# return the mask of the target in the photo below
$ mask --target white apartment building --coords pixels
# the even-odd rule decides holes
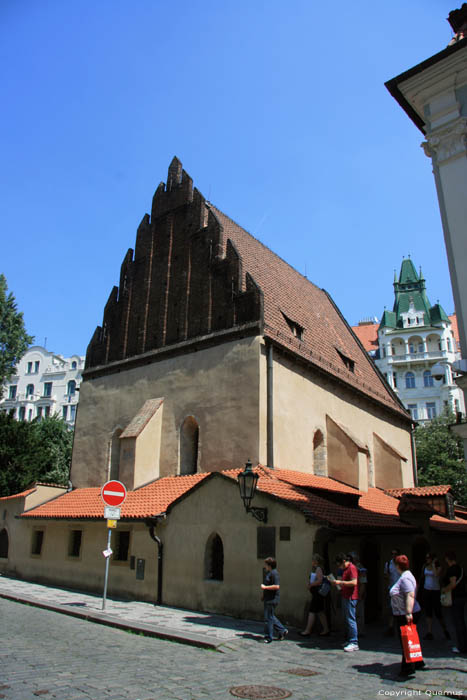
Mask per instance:
[[[81,374],[84,367],[84,357],[77,355],[67,358],[48,351],[44,347],[36,345],[28,349],[17,366],[15,375],[5,384],[3,397],[0,401],[0,410],[8,412],[16,419],[29,421],[57,414],[65,420],[70,427],[74,426],[79,395],[78,391],[82,378]]]
[[[454,380],[453,363],[461,357],[452,322],[438,302],[432,307],[426,294],[425,281],[421,272],[417,273],[411,258],[403,260],[399,277],[394,280],[395,303],[392,311],[384,311],[379,327],[365,322],[353,329],[392,388],[416,421],[431,420],[447,409],[457,414],[465,414],[464,395]],[[436,377],[431,371],[437,365]]]

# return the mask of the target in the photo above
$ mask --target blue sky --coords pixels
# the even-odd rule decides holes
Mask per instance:
[[[331,6],[312,0],[180,0],[176,3],[159,0],[76,0],[2,0],[0,7],[0,67],[4,103],[0,115],[0,224],[3,244],[0,268],[37,343],[63,355],[84,354],[112,287],[118,283],[120,266],[127,249],[134,246],[136,230],[173,156],[177,155],[203,195],[318,285],[329,292],[351,325],[393,306],[393,272],[408,253],[423,270],[431,303],[439,300],[449,314],[454,308],[431,163],[420,146],[423,136],[389,94],[383,83],[444,48],[453,34],[446,19],[454,0],[410,0],[335,2]]]

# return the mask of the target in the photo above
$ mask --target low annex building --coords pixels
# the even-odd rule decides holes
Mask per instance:
[[[201,196],[176,158],[169,167],[167,182],[156,189],[150,217],[145,215],[138,229],[135,250],[129,250],[122,264],[119,286],[112,289],[102,319],[88,346],[75,433],[71,471],[72,490],[32,508],[19,496],[0,501],[4,516],[0,529],[9,540],[7,556],[0,557],[0,570],[28,578],[99,591],[103,587],[106,532],[100,489],[108,479],[121,479],[129,490],[113,540],[109,593],[197,609],[249,616],[259,616],[263,558],[276,554],[282,573],[281,611],[291,621],[300,622],[306,601],[306,584],[313,550],[323,553],[329,568],[338,549],[358,549],[374,584],[366,606],[369,617],[378,615],[383,595],[380,571],[392,547],[434,536],[432,510],[415,523],[399,513],[399,499],[384,492],[388,489],[411,489],[414,485],[411,417],[369,357],[326,291],[318,288]],[[255,505],[268,508],[268,522],[260,524],[244,511],[236,482],[238,470],[250,458],[260,475]]]

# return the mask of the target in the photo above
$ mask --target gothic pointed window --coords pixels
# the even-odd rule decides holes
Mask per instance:
[[[188,416],[183,422],[180,431],[180,475],[195,474],[198,470],[199,425],[193,416]]]

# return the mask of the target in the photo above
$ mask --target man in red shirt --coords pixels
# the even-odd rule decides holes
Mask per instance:
[[[340,588],[342,599],[342,607],[344,619],[347,629],[347,633],[348,639],[343,651],[350,652],[359,650],[358,639],[358,631],[356,619],[356,611],[358,599],[358,570],[354,564],[352,555],[342,553],[337,556],[335,561],[343,571],[341,579],[337,579],[333,583]]]

